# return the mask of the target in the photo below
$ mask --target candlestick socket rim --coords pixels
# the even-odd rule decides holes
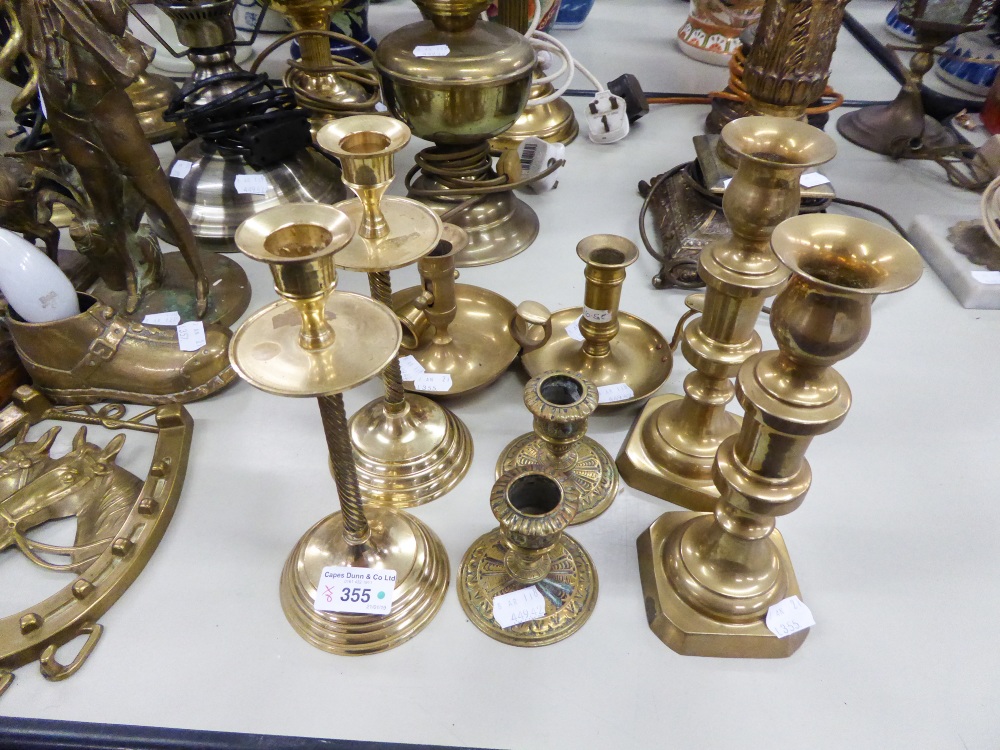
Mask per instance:
[[[817,167],[832,160],[837,154],[836,143],[828,134],[806,123],[789,118],[762,115],[739,118],[727,124],[720,133],[721,140],[728,149],[743,159],[760,164],[798,169]]]
[[[356,233],[354,223],[345,213],[329,205],[303,203],[275,206],[245,220],[236,230],[234,240],[241,253],[250,258],[272,265],[299,264],[329,256],[346,247]],[[310,249],[299,252],[290,251],[287,243],[297,238],[307,241]]]
[[[388,157],[398,152],[407,145],[411,137],[411,130],[401,121],[382,115],[354,115],[329,122],[320,129],[316,137],[317,143],[322,150],[333,155],[342,160],[356,158]],[[367,146],[376,146],[367,151],[360,147]]]
[[[637,246],[625,237],[612,234],[594,234],[581,239],[575,248],[579,258],[589,265],[600,268],[615,269],[622,269],[631,265],[637,260],[639,253]]]

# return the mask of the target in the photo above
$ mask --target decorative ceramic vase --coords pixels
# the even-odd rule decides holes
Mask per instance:
[[[558,13],[553,28],[558,29],[576,29],[581,27],[592,9],[594,4],[595,0],[562,0],[560,4]]]
[[[731,57],[740,46],[740,36],[745,29],[757,23],[763,6],[763,0],[691,0],[691,8],[688,18],[677,33],[680,48],[683,53],[696,60],[719,66],[727,66]]]
[[[961,90],[977,97],[985,97],[997,75],[1000,64],[1000,50],[997,45],[998,33],[987,29],[960,34],[946,44],[946,54],[936,58],[934,71],[939,78]]]
[[[536,2],[541,1],[541,19],[538,27],[539,31],[547,31],[555,21],[561,7],[561,0],[530,0],[527,4],[527,19],[521,19],[524,28],[530,25],[534,14]],[[504,20],[499,18],[502,11],[497,0],[491,0],[486,14],[491,21],[498,20]],[[508,27],[520,30],[520,25],[507,21],[503,21]]]
[[[368,25],[368,13],[370,5],[370,0],[347,0],[341,9],[331,15],[329,31],[353,38],[373,51],[377,48],[377,42],[371,34]],[[341,42],[335,39],[330,39],[331,54],[336,56],[343,57],[362,63],[367,63],[370,57],[356,47],[345,42]],[[291,47],[292,56],[296,58],[299,54],[298,41],[293,41]]]
[[[885,25],[888,31],[898,38],[910,43],[914,43],[916,39],[915,33],[912,26],[904,21],[899,16],[899,7],[900,3],[898,1],[887,14],[885,21]]]
[[[283,15],[277,12],[264,9],[261,0],[237,0],[234,15],[234,21],[237,29],[248,32],[252,31],[257,23],[261,12],[265,12],[265,17],[261,23],[260,33],[284,34],[291,30],[291,26]]]

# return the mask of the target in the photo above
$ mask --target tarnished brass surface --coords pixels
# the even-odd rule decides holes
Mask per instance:
[[[179,93],[179,87],[165,75],[144,71],[126,90],[135,110],[143,131],[150,143],[158,143],[171,140],[179,136],[183,130],[178,122],[168,122],[163,119],[163,114],[173,97]]]
[[[625,383],[632,391],[634,397],[603,405],[617,406],[648,398],[666,379],[672,367],[672,356],[666,339],[653,327],[637,317],[618,311],[621,289],[628,266],[635,262],[639,252],[635,245],[623,237],[601,234],[584,238],[577,246],[577,254],[586,263],[585,278],[584,308],[574,308],[554,313],[551,317],[551,335],[540,345],[527,345],[520,361],[532,377],[553,370],[564,370],[578,374],[598,386]],[[565,330],[578,319],[583,342],[574,339]]]
[[[516,357],[520,348],[510,334],[509,325],[515,310],[513,304],[503,297],[484,288],[456,283],[455,257],[467,244],[467,234],[450,223],[445,228],[442,241],[434,251],[417,262],[423,284],[393,294],[392,304],[404,327],[401,355],[411,355],[430,373],[445,373],[451,375],[452,387],[448,394],[468,393],[491,383],[505,371]],[[410,391],[421,392],[411,380],[404,384]]]
[[[775,517],[792,512],[802,503],[811,483],[811,469],[803,456],[813,437],[832,431],[845,419],[851,402],[850,388],[832,365],[858,350],[870,330],[872,302],[877,295],[901,291],[919,280],[923,264],[917,252],[898,234],[853,217],[813,214],[790,218],[775,228],[771,244],[778,258],[792,271],[792,279],[772,304],[771,329],[780,349],[753,355],[739,370],[735,392],[746,413],[739,432],[721,442],[713,469],[713,479],[721,494],[712,514],[665,513],[638,539],[639,561],[650,626],[673,649],[693,655],[756,657],[788,656],[803,642],[806,630],[781,640],[763,625],[769,607],[799,591],[786,550],[774,533]]]
[[[724,194],[723,209],[733,235],[711,245],[699,257],[699,275],[706,284],[704,312],[687,323],[681,345],[684,356],[695,369],[684,380],[684,396],[665,396],[648,402],[634,423],[616,459],[620,473],[626,484],[693,510],[708,511],[714,507],[718,492],[712,480],[712,467],[719,444],[739,429],[739,419],[724,409],[733,397],[732,379],[742,363],[760,349],[760,338],[754,329],[765,299],[783,286],[789,273],[768,247],[773,228],[799,210],[799,174],[834,158],[835,146],[831,138],[807,124],[786,118],[748,117],[731,122],[722,130],[722,142],[741,158],[734,179]]]
[[[515,148],[528,137],[534,136],[553,143],[562,143],[568,145],[574,141],[579,133],[579,125],[571,106],[561,97],[545,104],[527,106],[512,126],[501,134],[490,140],[492,148],[505,149]],[[554,89],[550,83],[532,84],[529,98],[539,98],[553,93]]]
[[[619,477],[614,461],[606,449],[586,434],[588,419],[598,405],[597,388],[588,381],[567,372],[553,371],[534,378],[525,386],[524,397],[525,404],[534,417],[534,430],[512,441],[501,453],[496,466],[496,478],[513,470],[537,467],[546,474],[556,475],[567,485],[572,486],[578,499],[578,509],[571,524],[576,525],[595,518],[609,508],[619,490]]]
[[[104,629],[96,622],[137,578],[155,550],[173,514],[186,471],[193,422],[182,406],[163,406],[128,417],[122,405],[108,404],[98,410],[79,406],[53,407],[36,391],[24,385],[15,392],[14,401],[0,412],[0,441],[6,443],[17,434],[16,441],[0,452],[0,550],[15,549],[38,566],[67,576],[68,582],[62,589],[34,605],[0,619],[0,694],[9,685],[14,669],[39,659],[42,673],[49,680],[62,680],[74,674],[88,658]],[[48,453],[61,427],[55,426],[35,441],[26,439],[28,427],[47,420],[105,427],[119,432],[102,448],[88,441],[85,426],[75,436],[71,451],[58,459]],[[142,480],[114,463],[130,430],[157,435],[147,478]],[[28,533],[49,522],[74,517],[77,529],[72,546],[51,545],[36,540]],[[58,648],[83,634],[89,639],[69,664],[57,660]]]
[[[500,527],[478,538],[464,555],[458,578],[458,595],[464,611],[474,625],[495,640],[511,645],[528,647],[549,645],[570,636],[582,627],[595,607],[598,593],[598,577],[591,558],[580,544],[563,532],[576,513],[576,497],[570,487],[540,471],[514,470],[501,476],[493,486],[490,503]],[[493,619],[493,597],[535,585],[546,601],[544,617],[504,629]]]
[[[335,261],[338,267],[351,271],[374,272],[393,270],[409,265],[427,254],[440,240],[442,229],[441,221],[430,208],[416,201],[396,196],[384,196],[380,203],[380,213],[385,219],[388,229],[384,237],[376,239],[365,239],[358,232],[342,251],[338,252]],[[358,226],[363,220],[363,207],[361,201],[353,198],[334,205],[343,212]]]

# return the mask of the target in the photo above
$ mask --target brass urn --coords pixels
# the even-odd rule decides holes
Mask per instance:
[[[456,266],[467,266],[499,262],[529,247],[538,232],[538,220],[533,210],[506,188],[506,179],[493,171],[488,140],[506,131],[523,112],[529,93],[536,55],[523,36],[506,27],[478,21],[487,4],[486,0],[414,0],[427,19],[401,28],[384,37],[374,57],[385,103],[393,114],[409,126],[414,135],[436,144],[416,156],[421,176],[407,183],[409,194],[433,208],[444,219],[468,231],[470,244],[456,259]]]

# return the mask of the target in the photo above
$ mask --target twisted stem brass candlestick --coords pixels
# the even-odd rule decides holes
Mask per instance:
[[[736,394],[746,413],[739,434],[728,437],[719,448],[712,475],[721,493],[713,514],[683,512],[663,514],[637,541],[641,577],[650,627],[669,646],[680,653],[713,656],[777,657],[791,655],[806,638],[807,629],[780,639],[765,627],[767,608],[800,591],[784,543],[775,528],[775,517],[789,513],[801,504],[811,484],[811,471],[803,456],[813,437],[833,430],[844,420],[851,402],[850,388],[832,366],[860,348],[870,329],[872,302],[877,295],[900,291],[918,281],[923,265],[915,250],[897,234],[852,217],[813,214],[789,219],[775,229],[772,239],[773,250],[794,275],[772,306],[771,328],[780,349],[755,355],[739,369]]]
[[[719,493],[712,481],[712,466],[720,442],[739,429],[739,419],[724,409],[734,396],[731,380],[743,362],[760,350],[760,339],[754,328],[766,298],[780,289],[789,275],[768,246],[773,227],[799,210],[799,177],[804,170],[825,163],[835,156],[834,141],[817,129],[789,118],[749,117],[730,122],[722,131],[722,142],[741,157],[735,177],[724,194],[723,210],[732,230],[732,237],[709,246],[699,257],[699,274],[706,284],[704,313],[687,324],[682,341],[682,353],[695,370],[684,379],[684,396],[672,394],[651,399],[633,425],[616,461],[623,480],[630,486],[693,510],[710,511]]]
[[[505,473],[495,482],[491,495],[491,509],[501,526],[477,539],[465,554],[459,573],[459,599],[466,614],[474,625],[495,640],[518,646],[542,646],[557,642],[573,634],[586,622],[595,607],[598,590],[597,574],[590,556],[575,540],[563,533],[576,514],[577,503],[574,491],[554,477],[539,470],[522,469]],[[493,600],[495,596],[520,590],[531,586],[536,587],[545,600],[545,613],[543,617],[504,629],[494,618]]]
[[[496,466],[497,477],[515,469],[536,466],[554,475],[573,487],[578,497],[578,511],[571,524],[579,524],[597,517],[611,505],[618,492],[619,476],[612,457],[598,442],[586,436],[588,420],[598,405],[597,387],[585,379],[566,372],[554,371],[531,379],[524,390],[524,403],[534,418],[534,431],[515,439],[502,452]]]
[[[401,334],[399,323],[389,309],[360,295],[333,292],[337,278],[332,255],[350,243],[355,233],[349,217],[331,206],[300,204],[270,209],[241,224],[235,240],[245,255],[268,263],[281,300],[262,309],[245,322],[233,337],[231,352],[235,370],[255,387],[278,395],[317,398],[342,510],[314,524],[291,552],[281,575],[280,594],[285,617],[301,636],[316,647],[339,654],[375,653],[399,645],[420,631],[438,611],[447,588],[449,574],[447,556],[439,539],[421,521],[391,509],[363,509],[342,392],[375,376],[396,358]],[[318,611],[314,603],[323,569],[332,566],[392,570],[398,574],[390,613],[384,616]]]
[[[538,337],[539,321],[515,317],[514,334],[523,347],[522,363],[532,377],[553,370],[564,370],[578,374],[598,387],[623,386],[628,389],[622,394],[600,398],[599,406],[619,405],[647,398],[665,381],[671,369],[672,357],[668,343],[656,329],[641,319],[618,310],[626,269],[638,258],[638,249],[631,241],[617,235],[599,234],[584,238],[577,246],[577,255],[586,263],[585,276],[584,307],[555,312],[545,324],[551,327],[550,336]],[[575,337],[571,332],[578,322],[580,337]]]

